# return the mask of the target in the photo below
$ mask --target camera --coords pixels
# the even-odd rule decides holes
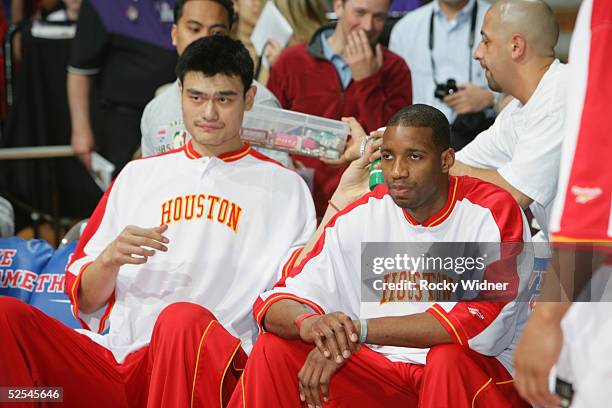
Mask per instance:
[[[436,88],[434,92],[434,96],[439,99],[442,100],[447,96],[452,94],[458,90],[455,79],[448,79],[446,83],[436,84]]]

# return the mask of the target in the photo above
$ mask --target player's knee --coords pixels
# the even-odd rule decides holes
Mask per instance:
[[[441,344],[431,347],[427,355],[426,365],[430,367],[435,366],[441,368],[445,367],[450,368],[460,366],[464,360],[468,357],[464,348],[456,344]]]
[[[16,321],[21,320],[29,314],[31,306],[18,299],[12,297],[0,296],[0,323],[8,321]]]
[[[162,310],[157,320],[157,325],[163,325],[168,327],[172,327],[172,331],[178,331],[191,329],[195,326],[203,324],[216,319],[214,315],[207,309],[197,304],[186,302],[178,302],[169,305]]]

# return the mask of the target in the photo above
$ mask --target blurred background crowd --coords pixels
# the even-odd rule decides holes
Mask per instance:
[[[192,21],[179,21],[181,16],[174,15],[175,0],[4,0],[0,12],[0,31],[3,47],[0,81],[0,148],[56,146],[72,146],[69,153],[41,153],[8,158],[0,155],[0,230],[4,236],[16,234],[24,238],[43,237],[53,244],[74,224],[90,215],[103,192],[91,176],[92,152],[96,151],[115,165],[115,175],[126,162],[141,155],[141,120],[145,107],[163,87],[176,81],[174,72],[177,56],[188,43],[199,36],[220,34],[213,29]],[[440,62],[430,84],[429,56],[417,47],[427,47],[427,33],[418,31],[418,12],[430,0],[392,0],[383,16],[355,17],[355,24],[359,24],[374,47],[378,43],[399,56],[405,63],[372,68],[396,79],[388,85],[397,95],[381,97],[377,104],[389,107],[388,111],[360,113],[358,109],[329,108],[324,96],[315,93],[315,101],[288,93],[290,78],[300,71],[291,64],[300,45],[312,56],[320,33],[333,45],[338,6],[333,0],[232,0],[233,11],[228,34],[242,41],[248,47],[256,67],[256,79],[265,91],[271,91],[272,105],[340,120],[340,116],[355,116],[367,132],[387,121],[394,111],[411,103],[428,103],[441,109],[452,123],[459,114],[481,114],[482,126],[488,127],[503,104],[504,96],[489,92],[479,64],[471,60],[471,52],[448,52],[442,49],[435,50],[448,56],[447,61]],[[322,163],[315,159],[294,157],[293,162],[308,180],[320,215],[344,168],[342,163]],[[250,38],[267,1],[273,3],[294,31],[286,46],[270,39],[260,56]],[[489,2],[477,0],[480,8],[475,17],[460,11],[476,0],[440,0],[433,3],[445,13],[455,13],[444,31],[465,30],[467,37],[472,19],[476,27],[475,42],[480,42],[479,27]],[[550,0],[562,30],[556,54],[564,61],[580,0]],[[346,105],[354,93],[357,99],[364,91],[353,87],[351,80],[357,80],[355,66],[339,64],[323,45],[319,51],[336,67],[341,90],[332,95]],[[464,106],[434,97],[431,86],[448,86],[447,79],[452,77],[460,83],[474,84],[473,88],[465,88],[466,99],[473,102]],[[335,86],[336,74],[324,73],[321,81]],[[457,141],[458,150],[466,141]],[[480,129],[471,129],[474,137]]]

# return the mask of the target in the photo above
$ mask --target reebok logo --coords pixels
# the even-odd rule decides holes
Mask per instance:
[[[479,309],[471,307],[467,307],[468,311],[472,316],[480,318],[482,320],[484,320],[484,316],[480,311]]]
[[[580,204],[584,204],[597,198],[602,194],[602,189],[598,187],[591,188],[587,187],[571,186],[571,191],[575,196],[575,201]]]

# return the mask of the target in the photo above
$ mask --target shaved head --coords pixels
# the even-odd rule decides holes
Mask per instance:
[[[498,23],[500,34],[507,39],[516,34],[523,36],[529,46],[537,55],[545,57],[550,56],[554,56],[554,48],[558,40],[559,34],[559,25],[550,6],[541,0],[498,0],[491,8],[489,12],[493,14]]]

